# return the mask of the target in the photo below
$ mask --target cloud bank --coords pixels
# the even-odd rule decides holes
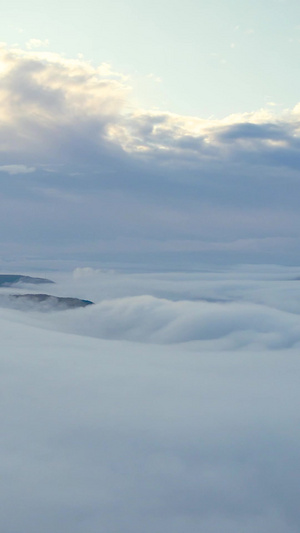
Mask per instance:
[[[34,312],[35,307],[31,302],[8,298],[13,289],[1,290],[0,305],[28,311],[19,315],[19,320],[29,324],[64,332],[105,339],[122,340],[161,345],[185,345],[185,349],[233,352],[237,350],[276,350],[300,347],[300,325],[299,321],[300,307],[300,284],[297,269],[284,268],[271,270],[260,267],[252,271],[246,268],[216,272],[149,274],[107,272],[90,268],[76,269],[73,276],[59,276],[49,290],[54,296],[73,297],[92,300],[96,304],[84,308],[57,312],[57,305],[48,300],[43,309],[47,314]],[[20,286],[17,291],[25,294],[41,292],[39,287]]]
[[[106,299],[95,306],[95,314],[87,317],[79,310],[45,314],[23,313],[10,309],[0,308],[2,437],[0,454],[1,478],[0,488],[4,509],[2,520],[4,532],[27,531],[50,533],[63,529],[65,533],[106,532],[141,533],[165,532],[250,533],[297,533],[300,523],[298,496],[299,431],[299,290],[296,269],[262,267],[216,272],[138,275],[77,269],[73,278],[57,274],[52,290],[74,296],[91,291],[96,300],[106,290]],[[89,334],[124,339],[119,341],[90,338]],[[202,301],[187,301],[191,295],[203,297]]]
[[[106,63],[97,67],[81,59],[72,60],[50,52],[14,49],[2,45],[0,52],[0,110],[1,228],[2,249],[11,255],[15,247],[48,257],[86,253],[99,254],[106,251],[197,251],[235,254],[238,258],[250,253],[265,260],[297,261],[299,244],[299,213],[297,199],[299,195],[299,105],[278,115],[265,110],[233,115],[219,120],[180,116],[166,112],[139,109],[130,97],[130,78],[116,72]]]

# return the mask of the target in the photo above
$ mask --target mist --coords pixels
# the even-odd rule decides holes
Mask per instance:
[[[14,287],[1,289],[0,307],[1,353],[2,444],[0,453],[1,473],[1,496],[5,510],[2,527],[5,532],[27,531],[33,533],[60,531],[67,533],[163,532],[252,533],[297,533],[300,525],[298,498],[299,435],[298,410],[300,396],[298,383],[300,328],[299,284],[297,268],[261,266],[247,266],[198,272],[145,273],[79,268],[69,273],[51,272],[46,275],[56,283],[44,287],[44,291],[55,296],[91,299],[95,304],[84,308],[61,310],[53,303],[43,310],[33,306],[13,308],[8,304],[8,294],[40,293],[40,288],[21,283]]]

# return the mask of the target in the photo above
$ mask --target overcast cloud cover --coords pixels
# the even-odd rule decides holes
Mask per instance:
[[[232,255],[234,261],[243,261],[246,253],[256,261],[296,263],[299,258],[299,106],[278,114],[262,109],[217,120],[183,116],[138,108],[131,97],[129,77],[112,71],[108,64],[95,66],[81,59],[69,59],[47,51],[13,49],[2,44],[0,64],[0,111],[1,245],[3,256],[19,255],[50,257],[92,254],[98,259],[102,252],[146,251],[153,252],[173,251],[178,252],[201,251],[205,254]]]

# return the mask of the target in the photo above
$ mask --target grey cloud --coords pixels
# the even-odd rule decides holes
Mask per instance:
[[[265,124],[244,123],[240,124],[237,124],[225,127],[218,134],[218,138],[223,141],[236,141],[240,139],[262,139],[277,140],[282,141],[290,137],[287,133],[288,129],[284,123],[280,124],[265,123]]]
[[[179,148],[191,150],[200,151],[201,147],[203,150],[203,142],[205,138],[200,136],[185,135],[185,136],[181,138],[177,141],[177,145]],[[209,153],[209,149],[206,149],[206,152]],[[204,149],[203,152],[205,151]]]
[[[45,53],[2,50],[3,70],[0,85],[2,97],[0,135],[1,192],[0,205],[1,232],[0,239],[2,246],[10,242],[29,244],[47,242],[57,246],[58,255],[67,242],[77,244],[79,248],[89,242],[90,250],[96,250],[99,239],[114,241],[118,252],[118,239],[129,237],[142,240],[145,251],[155,239],[166,242],[182,240],[233,243],[238,239],[245,240],[270,238],[293,238],[299,241],[298,201],[300,190],[298,167],[299,161],[298,116],[296,112],[275,119],[257,118],[255,114],[246,123],[244,118],[212,122],[160,112],[150,112],[132,109],[126,84],[106,69],[102,72],[81,61],[73,61]],[[27,172],[26,178],[15,173],[13,182],[10,174],[18,169]]]
[[[17,61],[7,77],[3,80],[0,86],[1,90],[7,91],[8,97],[6,101],[10,103],[12,112],[29,114],[32,109],[41,112],[47,110],[48,113],[59,113],[63,112],[64,94],[62,87],[54,88],[45,84],[39,83],[37,75],[42,75],[46,70],[46,66],[43,62],[32,59],[27,60]],[[14,95],[11,100],[10,95]]]

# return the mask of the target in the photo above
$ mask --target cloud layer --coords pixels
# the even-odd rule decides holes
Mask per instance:
[[[277,350],[300,346],[299,300],[300,288],[297,269],[284,268],[271,270],[260,267],[254,270],[244,269],[210,273],[146,274],[94,271],[90,268],[74,270],[74,277],[58,275],[57,284],[50,286],[51,294],[65,297],[69,296],[92,300],[96,304],[81,309],[58,312],[49,301],[44,310],[53,311],[48,314],[30,312],[35,306],[20,302],[20,309],[24,311],[24,304],[29,308],[27,314],[20,313],[19,320],[32,325],[91,337],[159,344],[185,344],[186,348],[194,350],[222,350],[226,352],[238,350]],[[11,289],[1,290],[0,306],[18,307],[18,300],[7,300],[7,294],[11,294]],[[39,288],[20,286],[16,292],[41,292]]]
[[[24,531],[51,533],[63,527],[64,533],[97,533],[102,529],[108,532],[141,533],[164,532],[251,533],[297,533],[300,523],[298,496],[299,431],[299,290],[296,269],[262,267],[190,274],[123,274],[77,269],[73,278],[57,274],[52,293],[104,297],[87,316],[79,310],[43,314],[0,308],[1,364],[2,443],[0,452],[1,480],[0,487],[4,510],[2,521],[5,532]],[[91,338],[86,335],[135,340],[139,343]],[[20,285],[15,290],[28,292],[28,287]]]
[[[195,251],[232,253],[239,257],[250,252],[254,256],[287,261],[296,260],[300,225],[297,199],[299,195],[299,106],[278,116],[263,110],[211,120],[140,109],[130,99],[130,80],[105,64],[96,67],[81,59],[71,60],[50,52],[10,49],[3,45],[0,51],[0,112],[1,228],[2,247],[9,254],[17,246],[48,257],[61,254],[96,253],[107,251],[139,250],[150,251]]]

